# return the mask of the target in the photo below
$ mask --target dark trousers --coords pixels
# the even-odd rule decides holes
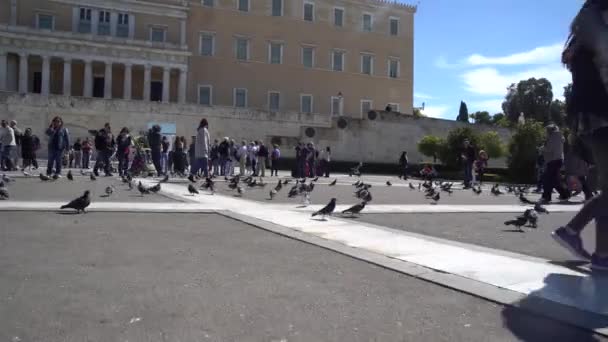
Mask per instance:
[[[330,175],[330,162],[326,161],[327,160],[323,160],[321,161],[322,165],[322,168],[324,176],[325,177],[329,177]]]
[[[162,172],[161,157],[161,150],[159,149],[152,149],[151,152],[151,156],[153,164],[156,169],[157,173],[158,176],[162,175],[163,171]]]
[[[48,153],[47,174],[47,175],[51,175],[53,172],[53,166],[55,169],[55,174],[61,174],[62,164],[62,160],[63,150],[49,149]]]
[[[407,179],[407,169],[408,169],[407,165],[400,164],[400,169],[399,178]]]
[[[110,163],[111,151],[98,151],[98,154],[97,159],[94,166],[94,172],[103,167],[105,174],[110,174],[111,169],[110,171],[111,166]]]
[[[118,171],[121,176],[126,174],[128,169],[129,159],[129,155],[125,153],[123,154],[117,154],[118,164]]]
[[[551,201],[551,196],[554,188],[559,192],[561,198],[568,198],[569,194],[567,190],[562,186],[561,181],[561,177],[560,172],[563,162],[561,159],[560,160],[556,160],[546,163],[544,175],[543,180],[543,194],[542,198],[547,201]]]
[[[89,167],[90,155],[90,151],[83,151],[82,158],[82,163],[81,168],[86,169],[90,168]]]
[[[279,162],[279,160],[277,159],[271,161],[271,176],[275,175],[278,176]]]
[[[3,146],[1,153],[1,157],[3,161],[3,164],[6,170],[11,171],[12,171],[13,167],[12,154],[12,150],[17,146],[13,146],[7,145],[9,146]]]
[[[464,164],[464,183],[465,187],[469,187],[471,184],[473,177],[472,173],[473,171],[472,166],[473,168],[473,162],[467,161]]]

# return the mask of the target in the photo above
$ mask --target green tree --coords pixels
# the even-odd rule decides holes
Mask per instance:
[[[492,118],[489,113],[490,112],[484,111],[478,111],[468,116],[473,120],[475,124],[484,124],[488,125],[492,124]]]
[[[504,155],[505,149],[499,135],[496,131],[489,131],[484,133],[480,134],[479,139],[479,148],[485,150],[490,158],[499,158]]]
[[[513,83],[509,88],[502,106],[503,111],[511,123],[516,123],[521,113],[524,113],[526,119],[532,119],[540,122],[545,123],[551,120],[551,105],[553,98],[552,85],[547,79],[543,78],[538,79],[534,78],[520,81],[517,85]]]
[[[465,102],[463,101],[461,101],[460,105],[459,112],[458,116],[456,120],[461,122],[465,122],[468,123],[469,121],[469,115],[467,106]]]
[[[429,157],[433,157],[433,161],[436,162],[437,158],[440,154],[445,145],[445,140],[439,137],[431,135],[427,135],[420,140],[418,144],[418,151],[424,155]]]
[[[451,168],[455,168],[459,166],[461,153],[462,155],[464,141],[469,140],[475,147],[479,146],[479,136],[475,131],[468,127],[460,127],[449,132],[444,145],[440,152],[439,157],[445,165]]]
[[[537,154],[537,147],[544,141],[545,131],[543,123],[531,120],[522,125],[518,125],[509,143],[509,151],[508,166],[512,179],[519,182],[531,182],[535,180],[536,176],[535,166]]]
[[[550,120],[548,121],[551,121],[561,127],[562,127],[565,122],[566,118],[566,105],[565,103],[561,101],[556,99],[551,103],[550,110]]]

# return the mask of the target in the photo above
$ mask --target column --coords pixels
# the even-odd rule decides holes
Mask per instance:
[[[147,64],[144,67],[144,75],[143,96],[143,100],[146,101],[150,101],[150,97],[151,77],[151,65]]]
[[[163,70],[163,79],[162,98],[162,102],[164,103],[168,103],[170,98],[170,68],[168,67],[164,67]]]
[[[11,5],[10,13],[10,17],[9,22],[11,26],[16,26],[17,24],[17,0],[11,0],[10,7]]]
[[[111,12],[110,15],[110,34],[112,37],[116,37],[116,29],[118,21],[118,13],[114,12]]]
[[[7,53],[4,51],[0,51],[0,91],[4,91],[7,90]]]
[[[24,53],[20,53],[22,54],[19,54],[20,58],[19,71],[19,92],[22,94],[26,94],[28,91],[28,55]]]
[[[105,65],[104,86],[104,98],[107,99],[111,99],[112,97],[112,62],[106,62]]]
[[[99,13],[99,10],[95,9],[92,9],[91,18],[91,34],[96,35],[98,34]]]
[[[186,44],[186,21],[187,20],[184,19],[180,20],[180,42],[181,46],[185,46]]]
[[[63,74],[63,95],[66,96],[71,96],[71,70],[72,68],[70,59],[64,59]]]
[[[187,69],[183,68],[181,69],[180,69],[178,85],[178,102],[183,105],[186,101],[187,78]]]
[[[132,80],[132,66],[130,63],[126,63],[125,65],[123,85],[123,98],[126,100],[131,100]]]
[[[82,94],[86,97],[92,97],[92,88],[93,84],[92,73],[92,61],[90,60],[85,60],[84,77],[84,94]]]
[[[48,96],[50,92],[50,56],[46,55],[40,57],[42,57],[42,64],[41,85],[41,95],[46,96]]]

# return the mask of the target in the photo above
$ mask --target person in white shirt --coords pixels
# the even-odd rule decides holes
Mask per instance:
[[[1,158],[4,171],[12,171],[14,168],[12,160],[12,152],[16,147],[16,142],[14,134],[14,130],[9,126],[7,120],[2,120],[0,123],[0,144],[2,145]]]

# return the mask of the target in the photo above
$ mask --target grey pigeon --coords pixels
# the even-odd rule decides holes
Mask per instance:
[[[73,177],[71,170],[69,170],[67,174],[67,179],[71,181],[73,181],[74,178]]]
[[[239,185],[238,187],[237,185],[237,193],[241,196],[242,196],[244,192],[244,188],[243,187]]]
[[[534,209],[536,212],[545,214],[549,214],[549,211],[544,207],[543,207],[541,203],[536,203]]]
[[[113,186],[108,186],[105,188],[105,192],[108,198],[110,196],[113,194],[114,190]]]
[[[316,215],[321,215],[323,218],[328,215],[331,215],[335,209],[336,205],[336,198],[332,198],[330,202],[323,208],[318,211],[313,213],[312,216],[313,217],[318,216]]]
[[[154,193],[155,193],[159,192],[161,189],[161,185],[162,184],[158,183],[157,184],[147,189],[151,192]]]
[[[357,204],[343,211],[342,210],[342,214],[349,214],[352,216],[353,216],[360,213],[365,207],[366,206],[366,202],[364,201],[362,202]]]
[[[92,181],[96,181],[96,178],[94,174],[92,172],[90,175],[90,180]]]
[[[51,178],[41,173],[39,175],[41,181],[50,181],[51,179]]]
[[[440,199],[440,192],[438,192],[433,196],[432,197],[432,201],[433,199],[434,203],[438,203]]]
[[[149,194],[150,192],[149,190],[145,188],[141,182],[139,180],[137,188],[143,198],[144,193],[145,194]]]
[[[273,200],[274,197],[277,193],[276,187],[275,189],[270,190],[269,194],[270,200]]]
[[[6,187],[5,188],[3,183],[1,187],[0,185],[0,200],[5,200],[9,199],[9,193]]]
[[[188,187],[188,191],[191,195],[198,194],[199,194],[199,191],[191,184],[189,184]]]
[[[392,186],[392,183],[389,181],[387,181],[386,184],[388,186]]]
[[[85,210],[90,204],[90,191],[88,190],[84,192],[83,196],[77,198],[73,200],[67,204],[60,207],[62,209],[69,208],[77,210],[78,213],[82,212],[86,212]]]
[[[537,204],[535,202],[531,201],[525,197],[524,193],[523,192],[519,194],[519,200],[524,204],[533,205]]]
[[[526,217],[531,228],[537,228],[538,216],[538,215],[534,209],[527,209],[524,214],[523,216]]]
[[[409,185],[410,190],[415,190],[416,189],[414,185],[410,182]]]
[[[5,174],[3,174],[2,177],[2,181],[4,181],[5,183],[9,183],[13,180]]]
[[[516,219],[507,221],[504,224],[508,226],[511,225],[516,226],[520,231],[524,231],[520,228],[523,226],[528,222],[528,218],[524,216],[518,216]]]
[[[337,179],[333,179],[335,180],[330,183],[329,182],[329,186],[335,186],[337,182]]]

